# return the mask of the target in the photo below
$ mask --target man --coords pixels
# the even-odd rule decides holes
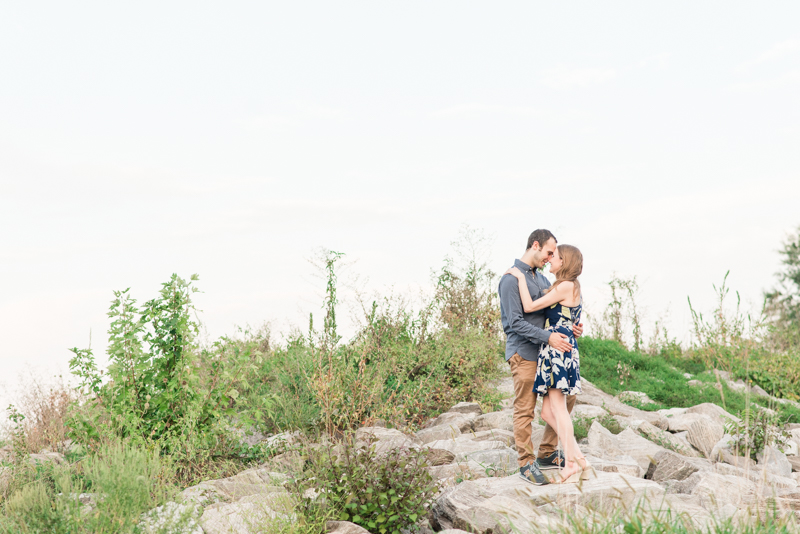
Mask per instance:
[[[557,449],[558,438],[554,429],[546,424],[537,459],[532,448],[531,438],[537,394],[533,392],[539,349],[544,343],[566,352],[572,348],[567,336],[544,330],[545,320],[544,310],[528,313],[524,312],[519,291],[518,281],[514,276],[505,275],[500,279],[499,290],[502,326],[507,336],[506,360],[510,365],[515,393],[513,419],[515,440],[521,477],[529,482],[539,485],[549,483],[541,470],[559,469],[564,463],[563,455]],[[525,253],[514,264],[524,273],[531,296],[536,301],[551,284],[546,277],[536,270],[543,268],[556,252],[557,240],[549,230],[537,229],[529,236]],[[567,407],[570,414],[575,403],[575,395],[567,396]],[[579,337],[583,330],[581,323],[573,326],[574,337]]]

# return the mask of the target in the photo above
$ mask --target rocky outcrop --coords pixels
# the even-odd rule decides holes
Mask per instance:
[[[373,446],[379,454],[402,448],[425,451],[428,472],[438,484],[439,492],[430,509],[430,523],[416,525],[427,534],[430,526],[447,534],[520,532],[569,527],[567,514],[579,517],[595,514],[614,514],[641,503],[654,516],[662,512],[691,529],[703,530],[717,520],[730,520],[733,524],[771,506],[788,515],[800,510],[800,474],[791,471],[800,468],[800,459],[769,447],[759,457],[759,464],[737,454],[734,437],[725,434],[725,422],[738,419],[713,403],[649,412],[631,406],[585,382],[572,416],[594,419],[581,448],[597,476],[576,484],[552,484],[536,487],[519,477],[511,409],[483,413],[478,403],[462,402],[430,421],[414,435],[378,426],[360,428],[355,435],[358,446]],[[182,518],[181,534],[257,532],[272,520],[289,524],[295,519],[285,484],[289,478],[281,473],[301,473],[304,459],[296,449],[297,435],[286,434],[262,440],[278,453],[262,468],[248,470],[230,478],[206,481],[183,491],[177,503],[169,503],[142,516],[142,526],[154,531],[174,532],[168,526]],[[362,534],[367,531],[353,523],[329,521],[327,531],[339,534]],[[536,451],[545,428],[533,423],[531,445]],[[610,418],[625,430],[615,435],[602,425]],[[497,388],[513,395],[511,380],[505,378]],[[792,444],[800,443],[800,425],[793,429]],[[640,395],[628,395],[629,402],[640,403],[646,400]],[[38,461],[60,461],[55,456]],[[785,450],[797,453],[797,446]]]
[[[590,508],[595,510],[613,512],[628,503],[646,500],[658,501],[664,494],[664,489],[655,482],[618,474],[599,472],[596,478],[577,484],[553,484],[541,486],[533,486],[516,475],[502,478],[493,478],[464,482],[446,491],[436,500],[431,509],[431,523],[435,529],[457,528],[477,533],[500,532],[527,532],[550,526],[561,526],[565,518],[561,513]]]

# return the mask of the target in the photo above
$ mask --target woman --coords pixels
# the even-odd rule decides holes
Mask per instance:
[[[537,372],[533,390],[543,398],[541,416],[557,433],[563,445],[566,464],[560,475],[562,484],[588,478],[593,471],[580,450],[574,436],[574,429],[566,404],[566,396],[581,393],[578,347],[571,328],[573,323],[580,323],[582,300],[578,278],[582,271],[583,260],[581,252],[572,245],[559,245],[550,263],[550,272],[556,275],[556,282],[545,291],[545,295],[535,301],[532,300],[524,274],[514,266],[506,272],[517,278],[524,311],[528,313],[546,308],[546,318],[545,329],[566,335],[573,346],[570,352],[562,352],[544,344],[538,355]]]

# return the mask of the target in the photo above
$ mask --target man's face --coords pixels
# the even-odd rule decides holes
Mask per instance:
[[[543,246],[539,246],[538,242],[534,242],[533,247],[534,251],[533,260],[533,266],[536,268],[542,268],[547,263],[548,263],[555,253],[557,245],[554,239],[550,238]]]

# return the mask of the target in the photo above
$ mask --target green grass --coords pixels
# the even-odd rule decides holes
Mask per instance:
[[[158,452],[117,444],[107,446],[71,465],[50,465],[36,470],[28,480],[18,485],[3,504],[3,512],[0,516],[0,533],[62,533],[66,534],[99,533],[136,533],[141,514],[164,503],[175,494],[176,488],[167,481],[171,478],[171,468],[168,461],[161,457]],[[95,494],[96,506],[91,512],[85,512],[77,496],[85,493]]]
[[[734,416],[746,410],[748,395],[730,388],[723,382],[722,396],[716,386],[716,377],[700,363],[673,353],[664,352],[656,356],[630,351],[615,341],[590,338],[580,339],[581,375],[604,392],[614,395],[627,390],[644,392],[658,404],[638,407],[649,410],[674,407],[689,407],[703,403],[713,403],[721,406]],[[786,422],[800,422],[800,409],[788,404],[771,404],[767,398],[750,395],[750,401],[758,405],[775,409]],[[685,371],[694,374],[693,378],[702,382],[700,386],[688,384],[689,380],[684,375]],[[619,363],[627,370],[620,377]]]

